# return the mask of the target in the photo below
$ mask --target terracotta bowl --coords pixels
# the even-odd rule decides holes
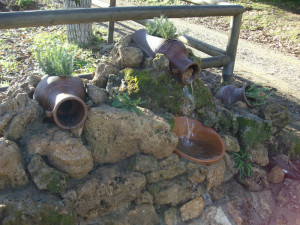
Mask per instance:
[[[209,145],[209,147],[213,149],[214,153],[214,157],[196,157],[188,154],[176,148],[174,151],[177,155],[184,158],[195,162],[201,164],[210,164],[215,163],[221,159],[222,159],[225,153],[225,147],[223,142],[220,136],[211,128],[203,126],[202,122],[185,117],[175,117],[175,123],[173,131],[176,134],[178,138],[184,138],[188,137],[189,129],[191,134],[189,140],[205,144],[203,146]],[[199,147],[192,151],[199,151],[199,156],[203,150]],[[198,155],[198,152],[194,152],[196,153],[192,155]]]

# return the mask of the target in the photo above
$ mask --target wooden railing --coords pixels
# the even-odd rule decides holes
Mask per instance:
[[[223,80],[226,82],[231,82],[238,41],[242,15],[244,9],[242,6],[229,4],[221,5],[196,5],[174,6],[154,6],[132,7],[89,8],[79,9],[57,10],[33,11],[14,12],[0,13],[0,29],[6,29],[27,27],[46,26],[98,22],[109,22],[129,20],[137,21],[140,23],[145,23],[145,19],[151,19],[154,17],[158,17],[163,14],[169,18],[197,17],[220,16],[233,16],[231,28],[231,33],[228,40],[226,51],[224,51],[188,36],[181,37],[180,40],[189,45],[212,56],[207,58],[202,58],[202,68],[222,66],[223,68]]]

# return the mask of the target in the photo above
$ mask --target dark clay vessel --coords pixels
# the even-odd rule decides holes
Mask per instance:
[[[64,129],[71,129],[75,128],[79,126],[86,120],[87,114],[87,107],[84,101],[85,101],[86,95],[83,83],[80,78],[73,77],[45,76],[39,83],[36,88],[33,98],[36,99],[43,108],[45,112],[46,117],[53,119],[56,124],[60,127]]]
[[[250,107],[252,106],[248,101],[245,94],[245,89],[250,85],[246,84],[243,87],[239,88],[232,85],[227,85],[223,87],[216,93],[215,97],[219,99],[220,99],[223,104],[231,104],[235,102],[240,101],[244,102]]]
[[[153,36],[147,34],[145,29],[142,29],[135,32],[132,37],[133,42],[145,52],[148,56],[155,57],[156,53],[160,53],[165,55],[169,59],[170,65],[170,69],[173,74],[177,75],[180,81],[184,84],[190,84],[196,77],[199,73],[200,69],[198,64],[188,59],[188,53],[186,48],[182,42],[175,40],[165,40],[165,39]]]

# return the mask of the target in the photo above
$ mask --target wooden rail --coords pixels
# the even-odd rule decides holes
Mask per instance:
[[[6,12],[0,13],[0,29],[20,28],[24,27],[47,26],[70,24],[88,23],[95,22],[109,22],[129,20],[140,21],[157,17],[163,14],[169,18],[197,17],[220,16],[233,16],[231,34],[229,38],[227,47],[225,51],[212,46],[188,36],[181,37],[180,40],[189,45],[214,57],[202,59],[202,68],[205,68],[219,66],[223,66],[223,80],[226,82],[230,82],[232,77],[237,46],[242,15],[244,9],[242,6],[229,4],[218,4],[216,5],[196,5],[174,6],[153,6],[131,7],[88,8],[80,9],[56,10],[34,11],[12,12]],[[111,6],[115,5],[115,0],[111,0]],[[111,30],[113,29],[113,25],[109,25]],[[108,38],[112,42],[112,35]],[[196,0],[188,0],[192,1]]]

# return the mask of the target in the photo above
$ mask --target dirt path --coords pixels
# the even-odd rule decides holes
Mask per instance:
[[[274,88],[276,91],[273,97],[279,103],[288,107],[291,114],[291,127],[295,128],[300,132],[300,60],[294,56],[282,53],[259,44],[252,43],[246,40],[240,39],[239,43],[234,73],[234,77],[245,82],[249,81],[263,84],[263,85]],[[228,34],[221,32],[209,29],[199,24],[194,23],[192,19],[171,19],[174,23],[179,31],[189,30],[188,35],[215,46],[225,50],[228,38]],[[131,21],[116,22],[116,33],[123,35],[143,27]],[[122,6],[134,5],[132,4],[134,3],[123,0],[118,0],[117,5]],[[216,75],[221,75],[220,72]]]

